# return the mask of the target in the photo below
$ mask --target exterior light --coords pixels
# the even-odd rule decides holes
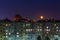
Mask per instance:
[[[40,19],[43,19],[45,17],[41,16],[40,15]]]

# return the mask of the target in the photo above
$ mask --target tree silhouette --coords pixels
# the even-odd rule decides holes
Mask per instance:
[[[39,35],[38,34],[37,40],[41,40],[41,36]]]
[[[13,21],[20,21],[22,18],[23,17],[18,14],[17,14],[13,17]]]
[[[58,40],[58,38],[54,39],[57,40]]]
[[[46,35],[45,40],[49,40],[51,39],[47,36]]]

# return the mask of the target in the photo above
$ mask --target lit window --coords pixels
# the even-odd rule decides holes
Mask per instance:
[[[6,35],[8,34],[7,32]]]
[[[39,26],[36,27],[39,28]]]
[[[30,31],[30,29],[27,30]]]
[[[7,24],[4,26],[10,26],[12,24]]]
[[[59,31],[60,33],[60,30]]]
[[[58,31],[57,29],[56,31]]]
[[[19,35],[16,36],[19,37]]]
[[[42,26],[39,27],[42,28]]]
[[[30,24],[26,24],[26,26],[30,26]]]
[[[23,27],[25,27],[25,24],[23,24]]]
[[[53,25],[56,26],[56,24]]]
[[[8,34],[11,35],[11,33]]]
[[[8,36],[5,37],[8,38]]]
[[[42,31],[42,29],[39,30]]]
[[[57,27],[56,27],[57,29],[59,28]]]
[[[39,31],[39,29],[36,30]]]
[[[19,34],[19,32],[16,33]]]
[[[50,29],[46,29],[46,31],[50,31]]]
[[[58,35],[54,35],[54,37],[58,37]]]
[[[48,25],[46,28],[48,29]]]
[[[10,23],[9,26],[11,25]]]
[[[24,32],[23,35],[23,40],[25,40],[26,36]]]
[[[32,29],[26,29],[26,31],[32,31]]]
[[[28,29],[25,30],[28,31]]]
[[[8,32],[8,30],[5,31]]]
[[[8,24],[5,25],[8,26]]]
[[[31,29],[30,29],[31,31],[33,30]]]

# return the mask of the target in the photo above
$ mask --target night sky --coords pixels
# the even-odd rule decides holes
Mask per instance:
[[[0,19],[3,19],[7,17],[7,18],[12,19],[14,15],[19,14],[24,17],[32,19],[39,19],[39,16],[43,15],[45,18],[46,19],[47,18],[51,18],[60,19],[60,1],[58,0],[0,0]]]

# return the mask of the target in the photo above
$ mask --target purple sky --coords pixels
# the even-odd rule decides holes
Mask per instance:
[[[43,15],[45,18],[50,18],[54,17],[56,19],[60,19],[60,1],[58,0],[0,0],[0,19],[7,18],[5,17],[12,19],[14,15],[19,14],[23,16],[24,17],[34,19],[39,19],[39,16]]]

